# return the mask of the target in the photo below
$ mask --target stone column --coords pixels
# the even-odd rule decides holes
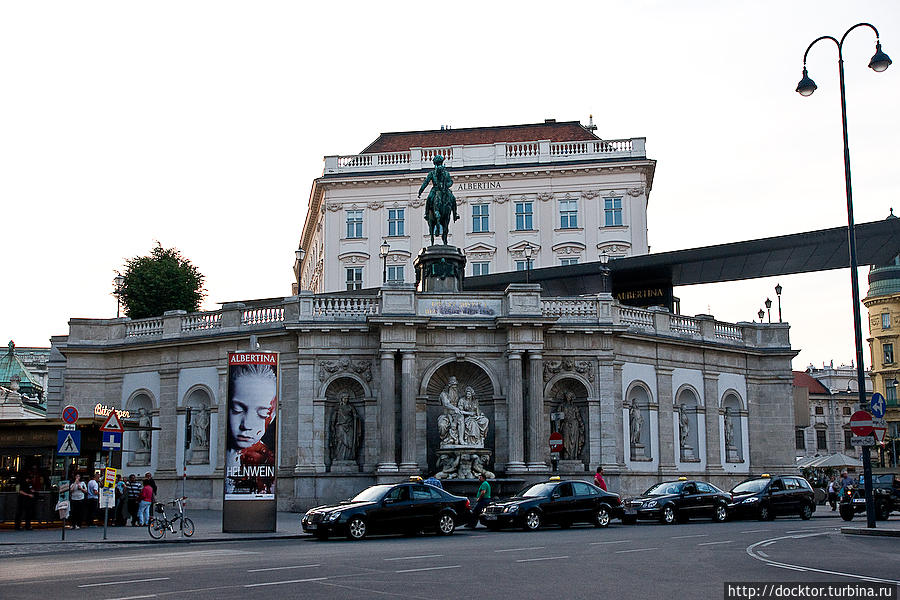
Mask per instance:
[[[311,355],[304,351],[299,351],[298,356],[296,386],[297,384],[297,396],[296,463],[294,468],[295,474],[306,474],[325,470],[324,455],[324,439],[323,430],[316,427],[314,416],[314,400],[319,382],[315,379],[315,358]]]
[[[544,436],[543,388],[542,373],[542,356],[540,352],[534,351],[529,351],[528,386],[528,434],[527,465],[529,470],[546,470],[546,464],[543,459],[543,446],[547,443]]]
[[[401,376],[401,460],[400,469],[405,472],[418,473],[416,455],[416,414],[415,353],[411,351],[402,351]]]
[[[658,442],[659,454],[659,467],[661,471],[675,472],[675,452],[680,452],[680,448],[676,448],[673,418],[674,413],[673,408],[672,369],[664,367],[657,367],[658,425],[659,438]]]
[[[153,425],[160,427],[160,431],[153,431],[151,437],[151,466],[153,462],[153,454],[156,454],[156,474],[161,478],[177,476],[176,468],[181,465],[176,465],[177,428],[178,376],[179,370],[176,368],[160,369],[160,392],[158,418],[153,421]]]
[[[395,424],[395,355],[393,351],[383,350],[380,355],[381,363],[381,385],[379,401],[379,417],[378,421],[379,427],[380,444],[379,463],[377,469],[379,473],[398,472],[395,453],[396,447]]]
[[[612,438],[615,444],[615,451],[614,456],[616,465],[620,468],[625,466],[626,450],[629,447],[627,433],[625,431],[624,403],[623,378],[623,362],[614,361],[612,367],[612,384],[611,389],[613,401],[613,434]]]
[[[524,453],[523,403],[522,390],[522,353],[518,351],[510,351],[508,355],[509,377],[507,400],[508,407],[507,424],[508,460],[506,466],[506,473],[525,472]]]
[[[707,470],[711,472],[723,472],[720,444],[718,393],[718,373],[710,372],[703,372],[706,439]]]

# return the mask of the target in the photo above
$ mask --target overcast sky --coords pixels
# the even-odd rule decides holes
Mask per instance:
[[[225,301],[290,295],[293,260],[313,179],[322,173],[324,155],[357,153],[381,132],[541,122],[546,118],[587,121],[592,113],[601,138],[647,137],[647,155],[658,161],[648,214],[651,251],[666,251],[846,225],[836,47],[821,42],[811,51],[808,70],[820,89],[809,99],[795,93],[807,44],[822,34],[841,35],[851,25],[866,20],[879,28],[885,52],[900,61],[900,3],[895,1],[621,2],[595,1],[584,3],[402,2],[0,2],[0,222],[2,226],[0,335],[21,345],[47,346],[51,335],[65,334],[70,317],[108,318],[116,315],[111,280],[127,258],[148,253],[155,243],[178,247],[206,276],[207,310]],[[900,151],[900,64],[879,75],[866,67],[874,49],[874,34],[863,28],[851,33],[844,48],[856,222],[883,219],[900,201],[897,161]],[[854,357],[849,271],[782,277],[784,319],[791,322],[796,369],[825,362],[850,363]],[[684,314],[710,313],[724,321],[752,320],[777,281],[764,279],[678,289]],[[861,269],[861,294],[866,294],[866,269]]]

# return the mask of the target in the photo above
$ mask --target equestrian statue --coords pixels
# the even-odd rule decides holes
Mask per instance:
[[[439,231],[444,245],[448,244],[447,238],[449,221],[451,212],[455,221],[459,219],[455,197],[451,190],[453,182],[448,171],[443,165],[444,157],[438,153],[433,159],[435,167],[427,175],[418,192],[419,198],[430,182],[432,186],[426,201],[424,217],[428,224],[431,238],[431,245],[434,245],[434,234]]]

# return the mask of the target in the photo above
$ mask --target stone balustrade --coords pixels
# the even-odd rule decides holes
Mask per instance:
[[[548,140],[541,140],[521,142],[500,142],[491,144],[463,145],[429,148],[411,148],[407,151],[346,155],[326,156],[324,174],[329,175],[350,173],[390,171],[416,171],[429,168],[435,155],[440,153],[445,159],[445,165],[449,167],[494,166],[515,164],[563,162],[573,160],[632,158],[646,158],[645,137],[615,140],[587,140],[552,142]]]
[[[641,335],[655,335],[750,347],[789,347],[788,324],[734,323],[719,322],[711,315],[679,316],[660,308],[644,309],[619,304],[608,294],[586,297],[540,297],[539,286],[514,283],[503,293],[449,294],[417,294],[411,285],[387,287],[379,296],[315,295],[307,291],[263,306],[247,306],[241,303],[225,304],[221,310],[193,313],[172,310],[159,318],[139,319],[71,319],[69,343],[142,343],[158,339],[201,337],[213,333],[253,333],[258,330],[283,329],[287,326],[338,322],[365,325],[371,317],[390,318],[397,315],[425,318],[436,321],[470,319],[476,322],[498,318],[521,319],[554,319],[559,325],[586,326],[600,325],[616,330]]]

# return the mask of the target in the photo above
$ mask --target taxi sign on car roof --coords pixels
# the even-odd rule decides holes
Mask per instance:
[[[422,482],[423,480],[421,476],[411,476],[410,479],[410,481],[417,482]]]
[[[678,481],[687,481],[687,477],[683,476],[682,476],[678,478]]]
[[[770,478],[770,474],[766,473],[764,473],[759,477],[764,478]]]
[[[558,476],[553,476],[549,478],[549,481],[561,481],[561,478]]]

